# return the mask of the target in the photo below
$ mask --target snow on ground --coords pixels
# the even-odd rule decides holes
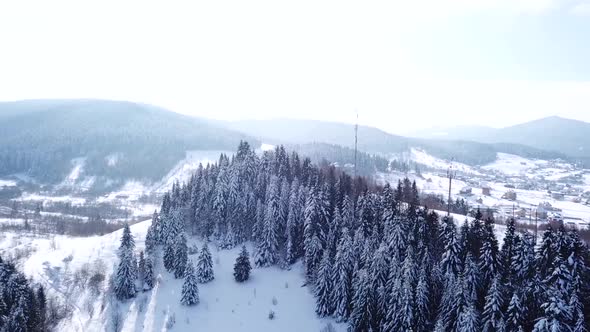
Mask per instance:
[[[97,202],[111,202],[115,200],[124,200],[135,201],[139,199],[143,195],[147,194],[150,190],[142,183],[138,181],[128,181],[118,190],[110,193],[97,199]]]
[[[198,168],[199,164],[205,166],[208,164],[212,164],[218,161],[221,153],[231,156],[234,153],[230,151],[200,150],[196,150],[194,151],[187,151],[186,157],[182,160],[159,182],[154,185],[154,190],[158,192],[165,192],[171,188],[175,181],[184,182],[188,181],[192,175]]]
[[[315,301],[308,287],[302,287],[304,280],[301,263],[294,265],[291,270],[282,270],[276,267],[252,270],[251,279],[243,284],[236,283],[233,278],[233,265],[240,249],[221,250],[211,247],[214,262],[215,280],[205,285],[199,285],[200,304],[190,308],[179,305],[182,282],[163,270],[161,259],[158,260],[157,273],[161,282],[151,291],[140,294],[134,299],[119,305],[123,320],[123,331],[206,331],[210,332],[241,331],[318,331],[332,320],[318,318],[314,312]],[[100,311],[103,302],[99,299],[89,303],[94,306],[94,315],[90,316],[86,306],[90,298],[88,290],[82,289],[71,293],[66,285],[83,265],[100,266],[107,276],[113,273],[122,230],[107,235],[81,238],[56,235],[49,237],[30,237],[8,232],[0,235],[0,252],[3,256],[8,251],[29,250],[33,253],[20,264],[26,275],[45,285],[50,294],[66,296],[74,308],[73,316],[57,328],[64,331],[105,331],[109,310]],[[145,221],[131,226],[138,250],[143,248],[146,231],[152,221]],[[174,328],[168,329],[166,325],[173,315],[176,321]],[[333,323],[337,331],[346,331],[345,325]],[[201,246],[201,242],[191,239],[189,245]],[[269,320],[268,316],[271,310],[275,312],[275,320]],[[197,255],[191,255],[192,262],[196,265]]]
[[[451,164],[454,170],[466,173],[480,174],[470,166],[462,163],[456,162],[450,162],[433,156],[421,149],[411,148],[408,158],[413,161],[417,163],[426,165],[433,168],[440,169],[448,169]]]
[[[0,187],[12,187],[17,185],[16,181],[12,180],[6,180],[0,179]]]
[[[503,173],[509,175],[517,175],[525,173],[530,170],[538,167],[547,164],[547,161],[537,160],[533,160],[521,157],[516,155],[504,153],[497,153],[497,159],[492,163],[486,165],[481,168],[488,170],[495,170]]]
[[[68,202],[74,205],[82,205],[86,203],[86,199],[84,198],[67,195],[57,196],[52,196],[35,193],[24,193],[16,200],[23,201],[42,201],[45,205],[45,203],[58,202],[64,203]]]
[[[275,145],[268,144],[266,143],[262,143],[260,147],[259,146],[259,150],[263,152],[267,151],[271,151],[275,149]]]

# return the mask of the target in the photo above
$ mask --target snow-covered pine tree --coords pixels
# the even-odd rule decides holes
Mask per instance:
[[[140,251],[138,265],[138,269],[137,278],[139,281],[141,286],[145,277],[146,269],[145,265],[145,261],[144,252],[142,251]]]
[[[251,266],[249,258],[249,254],[244,244],[240,253],[236,260],[234,267],[234,277],[237,282],[243,282],[249,279],[251,268]]]
[[[326,217],[327,213],[326,208],[326,203],[323,199],[323,195],[319,189],[314,186],[310,190],[306,203],[304,213],[304,235],[303,237],[305,257],[305,268],[306,278],[308,282],[313,282],[315,278],[315,274],[322,257],[323,251],[323,242],[325,239],[325,235],[322,226],[327,224]]]
[[[168,272],[173,272],[174,270],[175,252],[175,248],[174,243],[170,242],[165,244],[163,258],[163,264],[165,268]]]
[[[441,259],[441,264],[444,274],[451,273],[457,276],[461,270],[462,272],[461,255],[461,249],[459,241],[456,232],[452,232],[449,234],[450,238],[449,243],[445,246],[445,250]]]
[[[459,323],[458,327],[459,327],[457,331],[466,332],[479,332],[480,327],[479,326],[479,315],[473,301],[469,301],[465,306],[459,317]]]
[[[302,199],[304,199],[304,187],[300,187],[296,178],[292,183],[289,204],[289,210],[287,222],[287,264],[293,264],[297,259],[301,258],[303,250],[303,241],[302,237],[303,229],[303,208]]]
[[[255,261],[256,266],[261,267],[267,267],[275,264],[278,260],[279,249],[278,246],[279,235],[278,230],[278,221],[280,217],[280,183],[278,177],[272,176],[267,191],[266,211],[264,215],[264,222],[261,234],[261,238],[256,248]]]
[[[334,306],[334,302],[332,297],[333,283],[333,273],[331,260],[329,252],[325,251],[318,269],[314,291],[316,298],[316,312],[320,317],[324,317],[332,315],[335,309]]]
[[[191,260],[188,260],[186,265],[184,281],[182,288],[181,303],[182,305],[189,306],[195,305],[200,302],[199,295],[198,285],[198,281],[197,277],[195,273],[194,266]]]
[[[569,301],[570,308],[572,320],[572,332],[588,332],[587,325],[585,321],[584,312],[584,305],[580,298],[580,278],[581,277],[577,276],[574,281],[571,289],[572,295]]]
[[[512,218],[510,218],[507,223],[506,230],[502,247],[500,256],[501,264],[501,270],[503,282],[508,282],[510,278],[511,267],[515,249],[516,247],[517,235],[515,234],[516,230],[515,225],[515,220]]]
[[[499,271],[500,266],[498,256],[499,249],[498,246],[498,242],[495,236],[493,226],[493,222],[486,220],[484,228],[484,236],[479,258],[479,266],[481,274],[482,288],[487,289],[493,279]]]
[[[506,326],[507,331],[518,331],[519,328],[522,328],[522,317],[523,311],[521,303],[520,298],[516,292],[515,292],[512,297],[507,311]]]
[[[352,240],[347,228],[342,228],[342,236],[337,247],[334,268],[334,274],[335,282],[333,295],[333,299],[336,305],[336,310],[335,315],[338,321],[345,321],[349,318],[352,308],[351,304],[352,298],[352,283],[354,263],[352,253]]]
[[[177,280],[184,277],[185,270],[188,259],[188,252],[187,241],[185,233],[181,232],[177,237],[174,246],[174,256],[173,265],[174,275]]]
[[[145,260],[145,271],[143,281],[143,290],[145,291],[150,290],[154,287],[155,281],[154,271],[153,260],[152,256],[148,256]]]
[[[199,283],[206,283],[212,281],[214,278],[213,263],[211,254],[208,247],[207,243],[205,242],[201,250],[198,258],[197,267],[197,279]]]
[[[543,316],[538,320],[534,327],[533,331],[538,332],[570,331],[572,327],[568,324],[572,321],[572,313],[570,307],[564,298],[564,294],[556,287],[551,287],[547,295],[547,299],[545,303],[543,303],[541,307],[544,312]]]
[[[431,298],[430,286],[427,277],[427,272],[423,266],[419,273],[418,283],[416,287],[416,331],[427,331],[431,330],[432,326],[431,318],[431,314],[430,310],[432,301]]]
[[[156,230],[155,232],[156,226],[153,224],[148,227],[148,229],[146,234],[145,245],[145,249],[146,253],[154,253],[155,250],[157,245]]]
[[[127,249],[131,250],[132,252],[135,248],[135,243],[133,235],[131,233],[130,228],[128,223],[125,223],[123,230],[120,247],[119,250],[119,258],[121,258],[122,253]]]
[[[16,307],[12,309],[7,318],[6,321],[5,331],[16,332],[28,332],[29,329],[27,325],[28,321],[27,312],[28,310],[25,296],[22,296],[18,299],[14,299],[19,302],[17,302]]]
[[[119,300],[124,300],[129,299],[134,297],[136,293],[135,284],[135,280],[133,262],[133,254],[130,249],[126,248],[122,250],[121,257],[117,270],[115,277],[114,287],[114,291],[116,296]]]
[[[349,321],[349,331],[354,332],[371,331],[371,324],[372,316],[370,302],[371,304],[371,298],[370,279],[365,270],[359,270],[356,277],[354,289],[356,290],[353,299],[353,308],[354,308]]]
[[[501,325],[504,321],[504,315],[502,309],[504,306],[504,301],[502,292],[500,288],[500,281],[498,277],[495,277],[488,291],[485,301],[484,310],[482,316],[482,322],[483,332],[489,332],[498,331]]]

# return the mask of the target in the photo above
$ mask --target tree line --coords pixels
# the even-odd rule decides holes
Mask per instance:
[[[316,312],[320,317],[330,316],[347,323],[351,331],[587,331],[590,312],[590,253],[575,230],[547,228],[537,248],[530,232],[516,232],[514,220],[509,221],[501,245],[494,229],[494,220],[477,212],[473,221],[463,222],[440,216],[421,206],[416,184],[406,179],[395,186],[377,186],[364,177],[353,178],[331,166],[318,167],[281,147],[258,156],[242,141],[235,156],[222,155],[216,164],[200,168],[186,184],[177,184],[164,196],[160,212],[148,231],[149,242],[163,245],[165,251],[175,243],[179,234],[191,234],[216,243],[223,248],[231,248],[246,241],[255,243],[254,264],[259,268],[275,265],[285,268],[302,260],[307,285],[312,288],[317,301]]]

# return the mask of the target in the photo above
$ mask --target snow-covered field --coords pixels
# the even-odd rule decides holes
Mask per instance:
[[[179,161],[175,167],[159,182],[153,186],[153,190],[160,192],[165,192],[171,188],[175,181],[184,182],[188,181],[192,175],[198,168],[201,163],[204,167],[208,164],[212,164],[218,161],[221,153],[232,156],[233,152],[229,151],[197,150],[199,151],[187,151],[185,159]]]
[[[0,187],[12,187],[17,185],[16,181],[12,180],[8,180],[0,179]]]
[[[314,312],[315,301],[308,288],[302,286],[304,282],[301,266],[297,264],[289,271],[276,268],[253,269],[250,280],[242,284],[236,283],[233,278],[233,265],[240,249],[222,250],[211,248],[214,262],[215,280],[199,287],[201,303],[194,307],[184,307],[179,303],[182,280],[176,280],[173,275],[164,271],[161,262],[157,266],[159,283],[152,291],[141,293],[134,299],[119,305],[123,322],[123,331],[208,331],[212,332],[239,331],[319,331],[331,320],[318,318]],[[100,298],[94,299],[86,289],[72,289],[68,285],[75,277],[77,271],[84,266],[100,266],[108,276],[112,274],[122,231],[118,231],[111,234],[86,238],[76,238],[65,236],[56,236],[43,238],[23,236],[8,232],[0,236],[0,251],[3,255],[16,250],[31,250],[32,254],[21,262],[24,272],[36,281],[45,285],[51,294],[67,297],[74,307],[73,317],[64,322],[58,330],[67,331],[104,331],[109,313],[108,308],[101,312],[102,302]],[[138,248],[143,248],[146,231],[151,221],[144,221],[130,227]],[[333,323],[337,331],[346,331],[345,326]],[[176,322],[169,330],[167,324],[173,315]],[[267,319],[271,310],[275,312],[274,320]],[[193,239],[188,244],[200,246],[200,242]],[[191,257],[196,264],[196,254]]]

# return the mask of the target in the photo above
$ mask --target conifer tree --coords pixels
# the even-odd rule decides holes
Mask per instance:
[[[170,242],[166,243],[164,249],[163,262],[165,269],[169,272],[173,272],[174,270],[175,254],[175,248],[174,243]]]
[[[138,271],[137,278],[140,282],[140,284],[142,284],[145,276],[145,260],[144,253],[145,252],[141,251],[140,252],[138,264]]]
[[[189,260],[186,265],[186,268],[184,282],[182,287],[181,304],[187,306],[192,306],[198,304],[200,301],[199,297],[198,282],[195,272],[193,263]]]
[[[324,317],[332,315],[335,309],[334,306],[334,302],[332,297],[333,281],[333,272],[329,252],[325,251],[318,270],[315,286],[316,306],[316,312],[320,317]]]
[[[135,282],[134,269],[132,265],[133,263],[132,253],[130,249],[126,248],[122,251],[121,259],[118,266],[115,278],[114,289],[116,297],[120,300],[124,300],[129,299],[134,297],[136,292],[135,287]]]
[[[504,315],[502,309],[504,306],[504,301],[502,292],[500,288],[500,282],[497,276],[493,281],[485,299],[484,310],[482,316],[483,332],[491,332],[496,331],[500,328],[500,324],[504,322]]]
[[[123,252],[127,249],[131,250],[132,252],[135,248],[135,243],[133,235],[131,233],[130,228],[128,223],[125,223],[121,240],[121,244],[119,249],[119,253],[120,257]]]
[[[182,231],[177,237],[174,247],[174,258],[173,265],[174,275],[176,279],[183,278],[186,266],[188,259],[188,251],[186,235]]]
[[[509,331],[518,331],[519,328],[522,328],[522,317],[523,311],[520,299],[518,295],[514,293],[511,300],[507,310],[506,329]]]
[[[207,243],[204,243],[198,258],[197,267],[197,279],[199,283],[207,283],[213,280],[214,278],[213,266],[212,257],[208,247]]]
[[[249,257],[249,254],[244,244],[241,250],[240,254],[236,260],[234,267],[234,277],[237,282],[243,282],[249,279],[251,268]]]
[[[347,228],[343,228],[342,231],[343,235],[339,242],[336,252],[334,271],[335,284],[334,286],[333,299],[336,305],[336,310],[335,314],[338,321],[346,321],[349,317],[351,313],[353,267],[354,263],[352,253],[352,240]]]
[[[267,267],[273,265],[278,261],[279,237],[278,221],[280,217],[280,183],[277,177],[273,176],[269,184],[267,191],[266,211],[264,215],[264,222],[261,234],[261,238],[257,247],[255,261],[256,266],[261,267]]]
[[[355,284],[355,293],[353,299],[353,311],[350,318],[350,331],[354,332],[371,331],[371,322],[372,316],[370,303],[371,299],[370,281],[366,271],[362,270],[357,272]]]
[[[154,287],[155,281],[153,262],[153,258],[149,255],[145,260],[145,272],[143,280],[143,290],[145,291],[150,290]]]

